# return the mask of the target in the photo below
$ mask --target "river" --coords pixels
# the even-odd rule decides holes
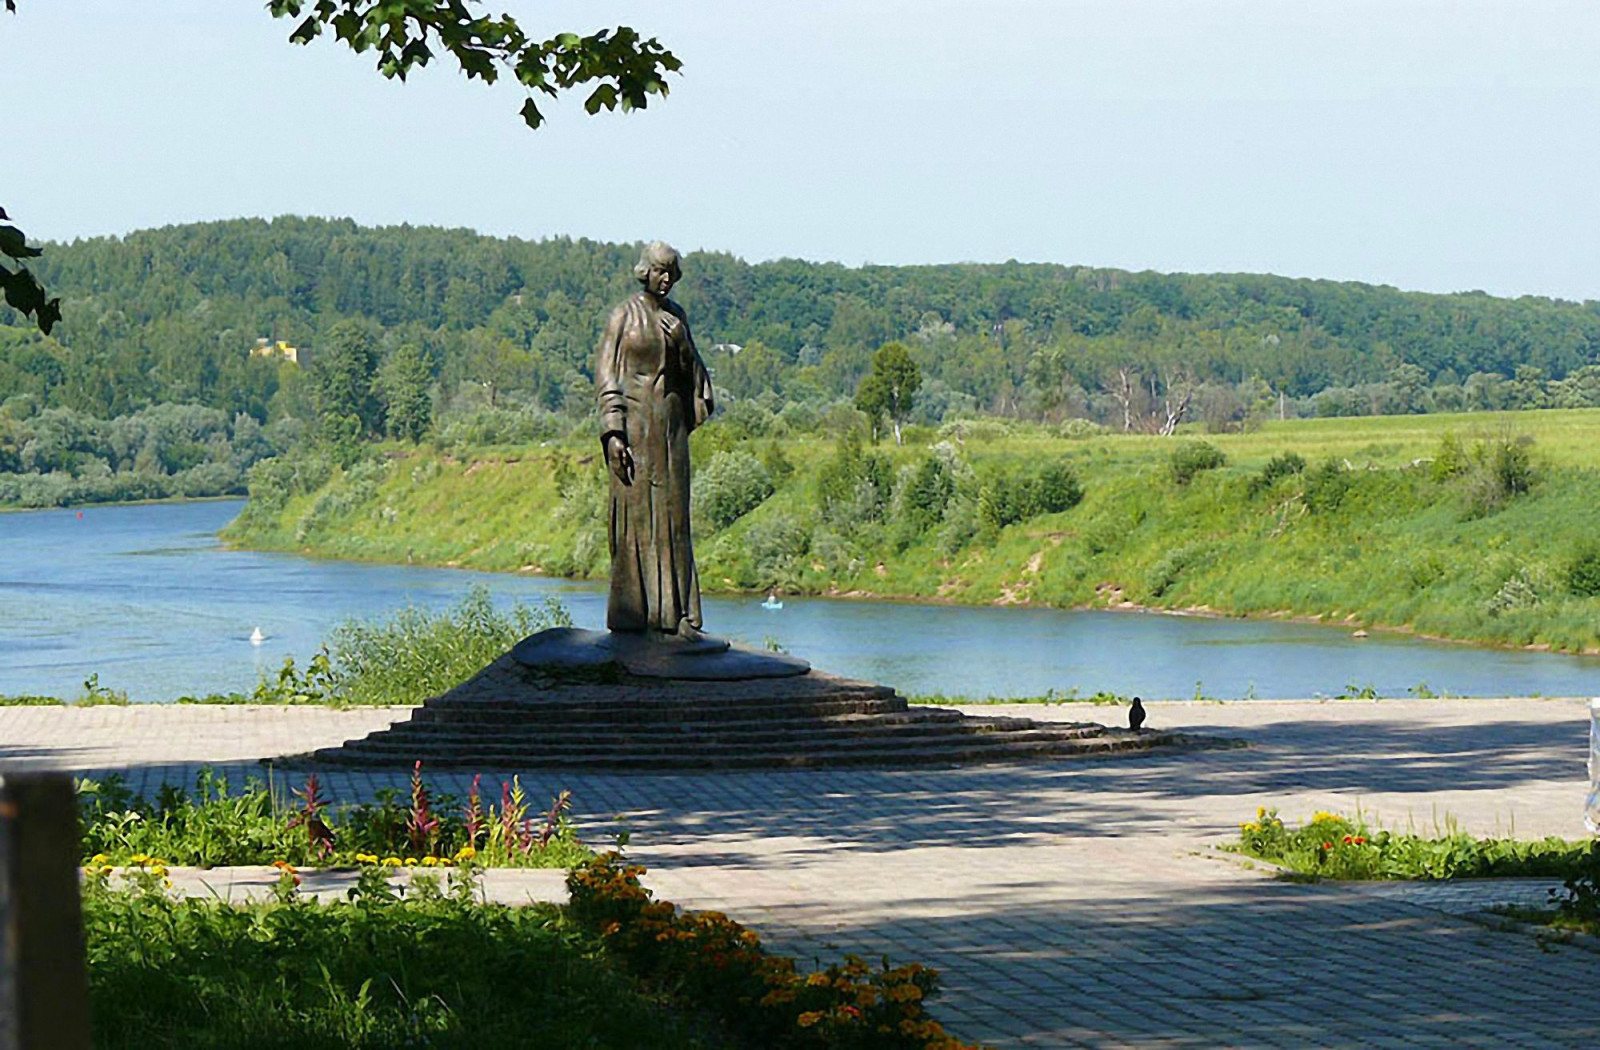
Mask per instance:
[[[487,585],[499,603],[559,597],[580,627],[604,624],[604,592],[594,584],[533,577],[321,560],[286,554],[228,550],[214,536],[243,506],[238,500],[106,507],[0,514],[0,693],[77,696],[89,675],[139,701],[249,689],[291,653],[303,664],[337,622],[349,617],[379,617],[410,604],[436,609],[456,603],[474,583]],[[766,611],[757,599],[706,599],[707,629],[758,645],[770,639],[825,670],[893,685],[904,693],[980,697],[1099,691],[1162,698],[1310,697],[1370,686],[1383,696],[1403,696],[1420,686],[1451,695],[1600,695],[1600,658],[1478,648],[1377,633],[1365,640],[1330,626],[1118,612],[943,606],[790,597],[781,611]],[[258,627],[266,641],[252,645],[251,634]]]

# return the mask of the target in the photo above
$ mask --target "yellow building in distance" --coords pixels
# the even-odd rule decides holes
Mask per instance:
[[[250,352],[251,357],[275,357],[300,365],[300,350],[284,341],[275,341],[265,338],[258,338],[255,345]]]

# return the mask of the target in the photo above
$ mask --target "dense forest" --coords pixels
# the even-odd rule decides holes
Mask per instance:
[[[1267,416],[1348,415],[1600,405],[1600,303],[1412,293],[1361,284],[1250,275],[1173,275],[1021,263],[857,268],[792,260],[750,264],[724,253],[689,255],[679,293],[726,406],[756,424],[801,429],[846,416],[875,351],[890,340],[905,343],[921,374],[909,422],[936,425],[953,417],[989,414],[1050,423],[1081,416],[1118,430],[1151,430],[1182,420],[1225,431]],[[105,444],[119,420],[167,403],[215,410],[231,431],[242,417],[288,436],[287,419],[331,441],[469,431],[474,439],[560,433],[591,411],[590,356],[608,308],[631,291],[636,246],[563,239],[534,242],[435,228],[365,228],[344,220],[282,218],[204,223],[47,246],[32,268],[64,305],[64,321],[47,337],[0,306],[0,473],[179,473],[202,464],[120,454]],[[298,348],[300,363],[250,352],[261,339]],[[242,457],[213,442],[205,464],[239,464]],[[59,450],[62,433],[88,435]]]

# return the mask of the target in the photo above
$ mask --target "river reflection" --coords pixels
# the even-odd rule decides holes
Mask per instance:
[[[0,693],[74,696],[90,674],[142,701],[250,688],[292,653],[303,663],[336,623],[350,616],[380,616],[411,603],[433,609],[454,604],[474,583],[484,583],[501,603],[558,596],[580,626],[600,627],[604,620],[604,593],[595,585],[528,577],[317,560],[292,555],[225,550],[213,536],[243,505],[227,501],[51,511],[0,514]],[[708,599],[705,607],[708,629],[758,645],[770,639],[824,670],[892,685],[908,694],[1011,696],[1098,690],[1155,697],[1294,697],[1336,694],[1351,685],[1398,697],[1420,686],[1457,695],[1600,695],[1600,659],[1483,649],[1378,634],[1362,641],[1335,627],[1155,615],[788,598],[780,611],[765,611],[757,599]],[[249,639],[256,628],[266,637],[258,646]]]

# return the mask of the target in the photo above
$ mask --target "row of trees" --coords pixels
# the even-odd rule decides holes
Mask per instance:
[[[726,254],[689,256],[680,293],[718,387],[736,399],[771,394],[816,406],[854,397],[886,343],[919,371],[914,410],[926,420],[979,411],[1046,421],[1084,415],[1124,429],[1165,428],[1172,419],[1266,411],[1258,401],[1284,412],[1413,410],[1523,400],[1482,391],[1498,382],[1514,393],[1535,368],[1541,384],[1560,384],[1600,361],[1600,304],[1414,293],[1356,284],[1242,275],[1167,275],[1031,264],[851,268],[789,260],[751,265]],[[284,340],[323,356],[339,352],[335,331],[362,322],[377,349],[367,393],[391,355],[410,347],[391,385],[412,386],[425,363],[435,411],[467,392],[495,407],[503,400],[574,413],[587,411],[591,354],[609,306],[632,291],[633,246],[564,239],[530,242],[434,228],[362,228],[349,221],[287,218],[198,224],[48,247],[32,266],[68,309],[51,337],[42,335],[19,314],[0,307],[0,399],[26,392],[40,403],[113,418],[162,401],[200,404],[265,420],[306,411],[310,403],[279,364],[246,353],[261,335]],[[871,378],[862,407],[890,423],[903,418],[904,391]],[[380,415],[369,405],[351,410],[365,433],[386,432],[390,405]],[[414,430],[420,403],[413,398],[401,431]],[[1545,400],[1570,404],[1552,385]],[[1229,408],[1227,390],[1245,403]]]
[[[0,503],[46,506],[95,501],[234,494],[244,493],[247,470],[255,463],[288,450],[301,439],[302,425],[292,419],[265,426],[243,412],[232,417],[219,410],[191,405],[159,405],[107,420],[59,407],[29,413],[26,398],[12,398],[0,412]]]

